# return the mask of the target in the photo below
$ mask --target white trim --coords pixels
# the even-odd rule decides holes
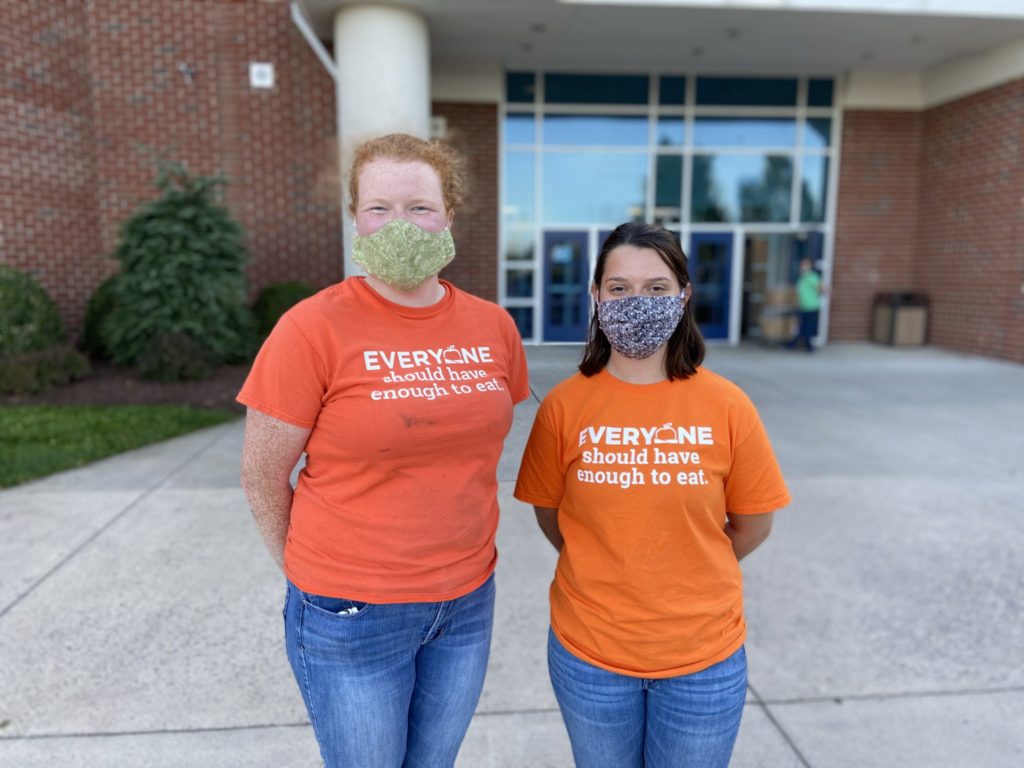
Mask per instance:
[[[1024,17],[1024,10],[1018,0],[557,0],[561,4],[602,6],[613,5],[626,5],[706,9],[727,11],[738,10],[803,12],[831,12],[857,14],[897,14],[917,16],[957,16],[1018,19]]]
[[[544,71],[534,69],[535,86],[533,103],[499,101],[499,133],[501,158],[499,163],[500,203],[504,211],[508,152],[532,153],[534,164],[534,220],[528,224],[500,221],[499,300],[506,307],[532,307],[534,335],[526,341],[541,342],[545,325],[545,267],[544,238],[549,230],[585,233],[591,283],[599,245],[598,232],[616,227],[621,221],[606,222],[578,221],[545,222],[544,214],[544,156],[551,154],[648,156],[645,209],[645,220],[653,220],[657,181],[657,158],[662,154],[683,157],[680,221],[667,226],[678,234],[685,248],[693,237],[701,233],[724,233],[731,238],[731,252],[727,338],[721,341],[735,345],[742,340],[743,283],[746,256],[745,239],[750,232],[795,236],[816,231],[822,238],[822,269],[827,281],[831,279],[841,123],[843,83],[834,80],[832,107],[807,107],[809,80],[822,78],[821,74],[788,75],[798,82],[797,104],[785,107],[696,107],[695,100],[698,74],[677,75],[686,78],[685,105],[665,106],[658,104],[658,81],[665,73],[649,72],[649,97],[647,105],[544,104]],[[703,155],[768,156],[788,157],[792,164],[791,205],[786,222],[692,222],[691,217],[694,157]],[[603,117],[629,115],[648,120],[646,145],[543,144],[544,118],[552,113]],[[792,146],[694,146],[695,119],[711,116],[751,119],[784,118],[793,121],[796,130]],[[825,222],[801,222],[802,159],[804,155],[825,158],[829,165]],[[535,122],[532,143],[505,144],[505,121],[509,115],[530,114]],[[531,232],[534,240],[534,258],[532,262],[506,260],[509,238],[513,232]],[[507,270],[533,268],[533,297],[507,297]],[[684,119],[683,145],[657,146],[658,119],[665,117]],[[806,119],[822,118],[831,120],[832,136],[828,146],[807,148]],[[827,337],[827,314],[819,338]]]
[[[443,61],[434,61],[431,66],[431,98],[433,102],[478,103],[494,104],[504,102],[504,68],[498,63],[487,62],[461,63],[457,65],[451,65]]]
[[[328,73],[335,82],[338,78],[338,70],[336,64],[323,44],[313,30],[307,15],[299,0],[293,0],[290,4],[290,11],[292,20]]]
[[[1020,39],[999,47],[988,50],[982,53],[960,58],[933,68],[925,73],[922,88],[924,104],[930,108],[1019,78],[1024,77],[1024,39]],[[1024,3],[1019,4],[1024,9]]]

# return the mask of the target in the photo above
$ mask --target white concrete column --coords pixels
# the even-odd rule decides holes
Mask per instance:
[[[385,5],[367,4],[342,7],[334,18],[334,53],[338,74],[336,81],[340,159],[343,183],[344,268],[346,277],[363,272],[351,259],[352,225],[348,209],[348,173],[354,148],[365,139],[389,133],[402,132],[424,138],[429,138],[430,98],[430,72],[428,28],[424,19],[414,11]]]

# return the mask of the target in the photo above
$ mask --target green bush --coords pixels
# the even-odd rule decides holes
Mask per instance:
[[[116,363],[132,364],[160,334],[183,334],[202,344],[212,354],[214,362],[240,362],[250,358],[256,345],[255,320],[246,305],[243,265],[246,258],[242,229],[217,199],[217,191],[225,180],[191,175],[176,165],[162,169],[156,183],[162,195],[144,205],[123,224],[115,256],[122,268],[109,289],[112,308],[99,323],[101,342]]]
[[[109,358],[109,353],[104,344],[101,333],[101,324],[114,308],[114,293],[115,283],[118,276],[114,275],[101,282],[89,299],[85,312],[83,333],[81,339],[81,345],[91,357],[99,359]]]
[[[27,274],[5,265],[0,265],[0,358],[43,349],[64,342],[64,329],[56,305],[43,288]]]
[[[42,350],[27,352],[0,358],[0,394],[22,395],[39,393],[52,387],[85,377],[89,370],[88,359],[78,351],[66,346],[58,345]]]
[[[159,333],[150,343],[137,359],[139,370],[144,378],[168,382],[172,381],[204,379],[212,373],[216,363],[210,350],[187,334],[181,333]]]
[[[253,305],[253,309],[256,319],[258,331],[261,337],[265,337],[273,328],[282,315],[290,308],[300,301],[313,295],[315,291],[304,283],[290,281],[268,285],[261,291]]]

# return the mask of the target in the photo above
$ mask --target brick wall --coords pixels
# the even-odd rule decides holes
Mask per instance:
[[[912,290],[914,286],[914,265],[919,246],[917,233],[919,210],[922,146],[920,113],[848,110],[844,114],[830,314],[829,337],[834,340],[861,340],[869,337],[873,297],[880,291]]]
[[[0,174],[0,261],[33,271],[58,302],[69,328],[79,330],[85,303],[98,282],[115,267],[106,256],[114,248],[121,221],[156,193],[153,183],[159,158],[182,162],[193,172],[226,175],[231,182],[225,193],[228,207],[246,228],[251,292],[278,280],[301,279],[319,288],[341,278],[343,263],[337,198],[317,196],[318,179],[331,169],[332,141],[336,131],[334,84],[292,23],[285,0],[99,0],[89,3],[39,2],[0,4],[0,39],[10,71],[0,92],[0,152],[6,153]],[[256,91],[248,85],[248,62],[266,61],[275,65],[276,88]]]
[[[915,285],[931,297],[930,341],[943,347],[1024,362],[1024,133],[1024,78],[926,111],[923,118],[923,141],[926,150],[923,157],[918,259],[915,270]]]
[[[463,207],[457,211],[452,229],[456,245],[456,258],[441,275],[468,292],[492,301],[497,301],[498,226],[498,126],[497,105],[434,103],[433,114],[447,118],[449,142],[465,156],[468,162],[469,191]]]
[[[837,215],[830,339],[863,339],[869,337],[872,299],[877,291],[908,290],[926,293],[930,301],[929,342],[941,347],[1024,362],[1024,199],[1024,78],[920,112],[850,110],[845,113]]]
[[[0,3],[0,58],[4,66],[0,89],[0,262],[30,272],[60,305],[65,321],[74,327],[82,313],[89,293],[107,271],[99,236],[92,104],[90,97],[89,41],[84,4],[36,1]]]

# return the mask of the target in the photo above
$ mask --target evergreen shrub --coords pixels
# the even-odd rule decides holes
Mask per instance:
[[[41,350],[64,341],[64,329],[56,305],[47,293],[29,274],[0,263],[0,358],[27,352]]]
[[[270,284],[261,291],[253,305],[253,309],[256,319],[258,331],[261,337],[268,335],[283,314],[294,305],[316,293],[313,289],[304,283],[292,281]]]
[[[256,328],[252,314],[245,304],[245,282],[243,268],[246,257],[242,229],[218,200],[217,190],[225,183],[223,179],[192,175],[179,166],[163,167],[156,181],[161,196],[145,204],[124,223],[114,256],[122,267],[110,286],[110,312],[98,322],[102,344],[116,363],[129,364],[136,362],[159,335],[186,335],[210,352],[214,364],[248,360],[256,348]],[[168,347],[162,346],[154,355],[162,359]],[[181,340],[161,343],[178,349]]]

